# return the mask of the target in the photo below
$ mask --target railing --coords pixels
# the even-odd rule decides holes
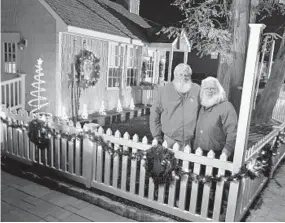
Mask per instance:
[[[2,80],[1,83],[1,94],[2,94],[0,98],[1,100],[1,105],[12,110],[22,108],[20,109],[25,109],[25,74],[21,74],[17,77],[12,79],[6,80]]]
[[[242,179],[240,184],[240,188],[238,198],[236,214],[236,221],[241,221],[244,216],[248,210],[254,200],[259,194],[262,189],[268,180],[268,178],[264,176],[260,176],[254,180],[246,179]],[[245,158],[244,163],[252,162],[256,159],[259,154],[260,150],[268,143],[272,144],[276,137],[280,131],[284,131],[285,127],[285,121],[282,125],[276,128],[250,148],[245,152]],[[278,149],[277,155],[273,157],[272,162],[272,170],[271,175],[273,174],[281,160],[285,157],[285,147],[283,144],[283,147]]]
[[[276,120],[281,122],[285,122],[285,88],[282,92],[281,90],[279,97],[275,106],[272,114],[272,118]]]
[[[2,123],[3,140],[4,144],[2,147],[7,156],[21,162],[36,163],[53,169],[58,173],[74,181],[84,184],[88,187],[93,187],[169,214],[171,214],[189,221],[223,221],[226,214],[234,215],[227,210],[228,198],[227,192],[235,182],[228,183],[223,181],[218,183],[204,184],[189,180],[186,174],[170,185],[155,187],[152,178],[147,177],[144,168],[144,160],[132,160],[128,155],[112,156],[100,146],[90,140],[86,136],[83,140],[73,139],[69,140],[59,137],[51,138],[49,149],[39,150],[28,138],[27,131],[20,128],[16,129]],[[215,176],[233,172],[233,163],[228,161],[224,154],[215,159],[215,153],[211,150],[205,157],[200,149],[194,151],[188,146],[181,150],[177,144],[172,147],[176,157],[180,162],[184,170],[192,169],[194,173]],[[97,136],[102,136],[104,140],[109,141],[115,150],[121,149],[134,153],[151,148],[145,136],[140,143],[137,134],[131,138],[127,132],[121,137],[120,131],[116,131],[114,135],[109,128],[105,134],[103,128],[92,130]],[[241,185],[242,190],[239,191],[237,213],[236,218],[240,220],[268,178],[261,177],[254,180],[242,180]],[[262,146],[268,142],[272,141],[279,131],[284,130],[285,124],[277,128],[246,152],[246,162],[255,157]],[[79,123],[75,129],[72,122],[68,123],[60,121],[49,122],[54,130],[72,134],[83,131]],[[27,111],[6,111],[6,115],[16,124],[25,124],[34,119],[34,116],[29,116]],[[285,153],[284,148],[273,161],[275,167]],[[88,131],[88,125],[83,128]],[[158,142],[152,141],[153,146]]]

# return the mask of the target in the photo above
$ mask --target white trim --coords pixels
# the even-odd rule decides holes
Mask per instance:
[[[132,39],[132,44],[138,46],[143,46],[146,44],[140,40],[134,39]]]
[[[63,36],[61,32],[60,31],[57,35],[57,43],[56,62],[56,77],[55,75],[56,83],[56,107],[55,109],[57,116],[62,117],[62,106],[61,89],[61,78],[62,72],[61,74],[62,68],[62,44],[63,40],[62,36]]]
[[[81,28],[72,26],[68,26],[67,29],[68,32],[73,33],[79,34],[81,35],[85,35],[93,37],[104,40],[113,41],[117,43],[127,44],[134,45],[142,46],[144,45],[142,41],[125,37],[117,36],[118,35],[109,34],[92,30],[86,29]]]
[[[171,43],[149,43],[146,45],[150,48],[161,48],[168,49],[172,48],[173,44],[173,42]]]

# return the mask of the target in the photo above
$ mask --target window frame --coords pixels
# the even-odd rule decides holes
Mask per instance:
[[[2,60],[2,65],[3,63],[2,70],[1,68],[2,73],[9,75],[14,75],[18,73],[19,71],[19,54],[18,43],[20,40],[20,34],[18,33],[1,33],[2,39],[1,37],[2,52],[1,50]],[[10,68],[7,69],[5,68],[10,66],[9,63],[13,63],[11,64],[12,70],[11,68],[12,72],[10,72]],[[9,50],[7,51],[7,53],[5,49]],[[10,51],[9,49],[10,46]],[[7,57],[7,62],[6,60]],[[7,67],[6,65],[7,63]]]
[[[117,90],[121,88],[122,88],[123,84],[124,74],[124,57],[126,54],[125,44],[118,43],[114,42],[109,42],[108,59],[107,81],[107,90]],[[113,86],[113,82],[111,87],[110,85],[109,87],[110,73],[110,68],[117,68],[121,69],[121,73],[120,84],[119,86]],[[116,56],[118,56],[119,55],[120,60],[118,67],[116,64]],[[112,54],[116,52],[116,46],[118,46],[119,52],[119,54],[114,56],[114,54]],[[114,76],[112,76],[113,80],[114,82]],[[115,66],[114,64],[115,62]]]
[[[134,87],[139,85],[138,80],[139,82],[140,61],[139,51],[139,47],[135,45],[129,45],[128,48],[127,52],[128,52],[127,58],[126,75],[126,87]],[[132,69],[134,73],[132,73],[134,74],[129,76],[129,69]],[[133,55],[131,56],[130,54],[132,49]],[[132,80],[133,78],[133,83],[136,83],[132,85]],[[132,61],[129,60],[132,59]],[[130,80],[130,81],[127,80],[131,79]]]

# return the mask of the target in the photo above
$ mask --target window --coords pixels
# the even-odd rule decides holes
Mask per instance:
[[[146,73],[148,77],[153,77],[154,65],[154,58],[153,57],[149,57],[147,61],[147,68]]]
[[[2,49],[1,53],[2,57],[2,61],[1,62],[3,66],[1,66],[1,72],[8,74],[13,74],[17,73],[18,67],[19,58],[18,57],[18,44],[20,40],[20,34],[18,33],[1,33],[1,49]]]
[[[7,73],[16,73],[17,71],[16,60],[17,48],[17,43],[13,42],[3,42],[4,46],[4,72]]]
[[[135,86],[137,85],[139,70],[139,53],[138,48],[135,48],[131,47],[129,48],[128,49],[128,55],[127,72],[127,81],[126,85],[129,86]]]
[[[109,88],[116,87],[121,87],[122,82],[123,66],[124,50],[124,46],[120,45],[110,44],[109,57],[109,61],[108,80],[108,86]]]

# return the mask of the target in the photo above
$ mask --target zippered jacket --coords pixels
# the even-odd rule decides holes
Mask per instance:
[[[187,93],[183,94],[178,93],[175,88],[173,83],[170,83],[158,89],[157,97],[154,100],[153,104],[151,108],[150,119],[150,129],[153,136],[155,138],[162,141],[162,135],[164,134],[174,140],[182,143],[187,140],[192,140],[194,137],[196,123],[200,105],[199,94],[200,90],[200,86],[194,83],[192,83],[191,89]]]

